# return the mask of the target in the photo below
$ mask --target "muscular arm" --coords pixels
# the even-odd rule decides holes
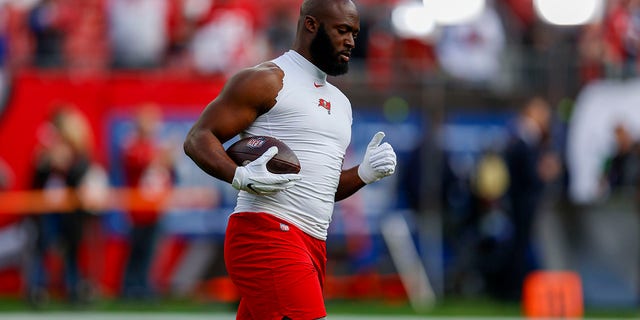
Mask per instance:
[[[237,166],[227,155],[222,144],[234,137],[248,127],[260,115],[268,111],[275,103],[275,99],[282,86],[283,72],[273,64],[267,63],[260,66],[241,71],[230,79],[221,92],[204,110],[188,133],[183,146],[186,154],[204,171],[210,175],[226,182],[231,182]]]
[[[335,201],[337,202],[343,200],[347,198],[359,190],[366,185],[361,179],[358,175],[358,166],[345,170],[343,170],[340,176],[339,184],[335,196]]]

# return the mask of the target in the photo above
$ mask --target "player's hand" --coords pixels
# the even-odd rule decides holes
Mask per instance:
[[[362,162],[358,168],[358,174],[362,181],[368,184],[379,180],[394,173],[397,161],[395,152],[390,144],[386,143],[380,144],[385,135],[383,132],[377,132],[368,145]]]
[[[237,167],[232,183],[233,187],[239,190],[243,190],[256,195],[271,195],[294,186],[302,177],[298,174],[276,174],[269,172],[266,166],[267,162],[273,158],[279,150],[275,146],[270,148],[260,157],[244,166]]]

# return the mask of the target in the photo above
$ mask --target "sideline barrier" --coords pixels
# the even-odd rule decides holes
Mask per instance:
[[[79,207],[93,211],[97,213],[109,210],[161,211],[170,209],[199,208],[210,208],[219,204],[219,195],[217,191],[210,188],[194,187],[174,188],[166,190],[150,191],[146,189],[122,188],[107,188],[96,193],[90,190],[75,190],[67,188],[60,188],[48,190],[32,190],[0,192],[0,214],[45,214],[55,212],[61,213],[70,212]]]

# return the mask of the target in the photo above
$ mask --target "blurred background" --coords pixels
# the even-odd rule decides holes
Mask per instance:
[[[345,166],[357,165],[372,134],[382,129],[399,156],[396,174],[337,204],[328,239],[328,275],[325,290],[330,312],[334,302],[368,306],[408,306],[405,312],[423,314],[454,301],[480,301],[466,313],[500,314],[499,307],[486,311],[487,305],[511,305],[510,314],[580,316],[589,311],[607,310],[638,316],[640,297],[640,233],[638,186],[640,175],[640,0],[363,0],[357,1],[362,25],[348,76],[329,79],[348,95],[354,107],[353,135]],[[0,0],[0,191],[0,309],[45,309],[60,305],[92,307],[103,301],[147,302],[190,301],[190,307],[216,304],[234,307],[239,297],[225,273],[222,250],[226,217],[234,206],[236,190],[204,174],[182,152],[182,140],[204,106],[216,96],[231,73],[285,53],[292,44],[301,0]]]

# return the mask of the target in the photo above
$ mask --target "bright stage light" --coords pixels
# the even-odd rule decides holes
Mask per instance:
[[[537,12],[541,18],[549,23],[557,25],[579,25],[589,23],[597,19],[601,16],[603,8],[603,0],[598,0],[534,0],[534,5]]]
[[[473,19],[483,12],[486,5],[486,0],[423,0],[423,3],[427,10],[427,11],[432,12],[435,22],[442,25],[452,25],[465,23]]]
[[[392,10],[392,25],[397,35],[401,37],[405,37],[409,38],[413,37],[418,38],[422,38],[431,34],[435,30],[435,25],[432,14],[421,3],[405,3],[399,5]]]

